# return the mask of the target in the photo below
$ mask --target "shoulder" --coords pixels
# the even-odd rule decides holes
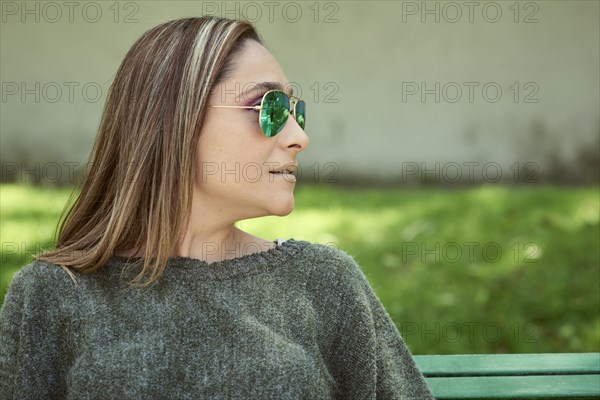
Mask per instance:
[[[45,262],[34,260],[13,275],[0,309],[0,331],[8,325],[15,324],[26,326],[44,326],[45,330],[51,329],[50,326],[60,324],[66,317],[65,310],[78,296],[75,292],[73,283],[65,271],[60,266]]]
[[[295,255],[303,261],[315,263],[332,267],[345,268],[357,265],[357,264],[353,256],[338,247],[335,243],[331,244],[325,244],[315,243],[303,240],[296,240],[292,239],[297,250]]]
[[[38,281],[41,279],[56,281],[57,282],[62,281],[67,282],[69,281],[69,277],[65,270],[59,265],[44,261],[38,260],[33,260],[14,274],[13,279],[17,279],[28,281]]]
[[[309,274],[320,282],[338,290],[347,291],[345,290],[362,291],[368,288],[369,284],[365,274],[352,254],[334,245],[314,243],[300,240],[295,242],[299,245],[296,256],[302,265],[302,272]]]
[[[48,299],[48,296],[74,285],[68,274],[61,266],[43,261],[37,260],[33,260],[14,274],[9,285],[9,292],[18,292],[20,296],[33,297],[31,296],[39,297],[40,300]]]

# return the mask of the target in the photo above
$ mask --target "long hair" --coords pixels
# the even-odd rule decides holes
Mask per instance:
[[[248,39],[264,43],[252,24],[246,21],[209,16],[171,20],[147,31],[135,42],[120,65],[109,91],[86,173],[76,185],[72,195],[80,189],[80,194],[61,222],[55,248],[40,253],[32,258],[60,265],[77,285],[76,279],[71,270],[89,274],[103,268],[116,251],[144,248],[142,271],[130,282],[133,286],[148,287],[162,275],[169,257],[174,253],[177,242],[185,230],[191,211],[193,185],[197,172],[195,167],[196,145],[206,113],[208,99],[212,90],[231,75],[235,55],[239,53]],[[140,284],[146,272],[151,272],[149,279]]]

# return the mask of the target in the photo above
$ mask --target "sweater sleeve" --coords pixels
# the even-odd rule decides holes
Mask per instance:
[[[338,324],[336,328],[333,351],[335,377],[341,391],[340,398],[348,399],[363,398],[415,400],[434,399],[421,373],[416,366],[411,354],[393,321],[373,290],[363,272],[351,256],[341,252],[341,262],[345,265],[339,278],[341,295]]]
[[[35,261],[15,274],[9,286],[0,314],[0,399],[36,399],[63,398],[65,394],[65,376],[68,364],[65,348],[65,332],[62,328],[64,324],[59,312],[60,308],[57,295],[58,285],[52,283],[44,272],[35,268]]]

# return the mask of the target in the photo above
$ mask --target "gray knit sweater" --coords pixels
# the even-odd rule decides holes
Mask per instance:
[[[14,275],[0,313],[0,399],[374,399],[433,399],[400,334],[354,259],[346,253],[329,246],[291,239],[269,250],[209,264],[201,260],[179,256],[170,258],[164,274],[155,285],[147,289],[127,289],[126,284],[136,273],[133,262],[125,257],[114,256],[105,268],[91,275],[77,274],[77,287],[61,267],[34,260]]]

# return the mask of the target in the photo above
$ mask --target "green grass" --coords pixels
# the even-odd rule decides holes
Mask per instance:
[[[243,221],[238,224],[241,228],[264,238],[289,237],[332,245],[353,255],[404,337],[411,351],[416,354],[564,352],[600,351],[600,254],[599,219],[600,201],[598,187],[577,188],[528,186],[505,187],[496,185],[446,190],[431,188],[415,190],[351,189],[332,186],[299,186],[296,190],[296,210],[286,218],[268,217]],[[55,225],[70,193],[70,189],[40,189],[23,186],[3,185],[1,198],[2,240],[2,264],[0,290],[3,298],[12,274],[30,261],[25,253],[38,251],[36,242],[50,247]]]

